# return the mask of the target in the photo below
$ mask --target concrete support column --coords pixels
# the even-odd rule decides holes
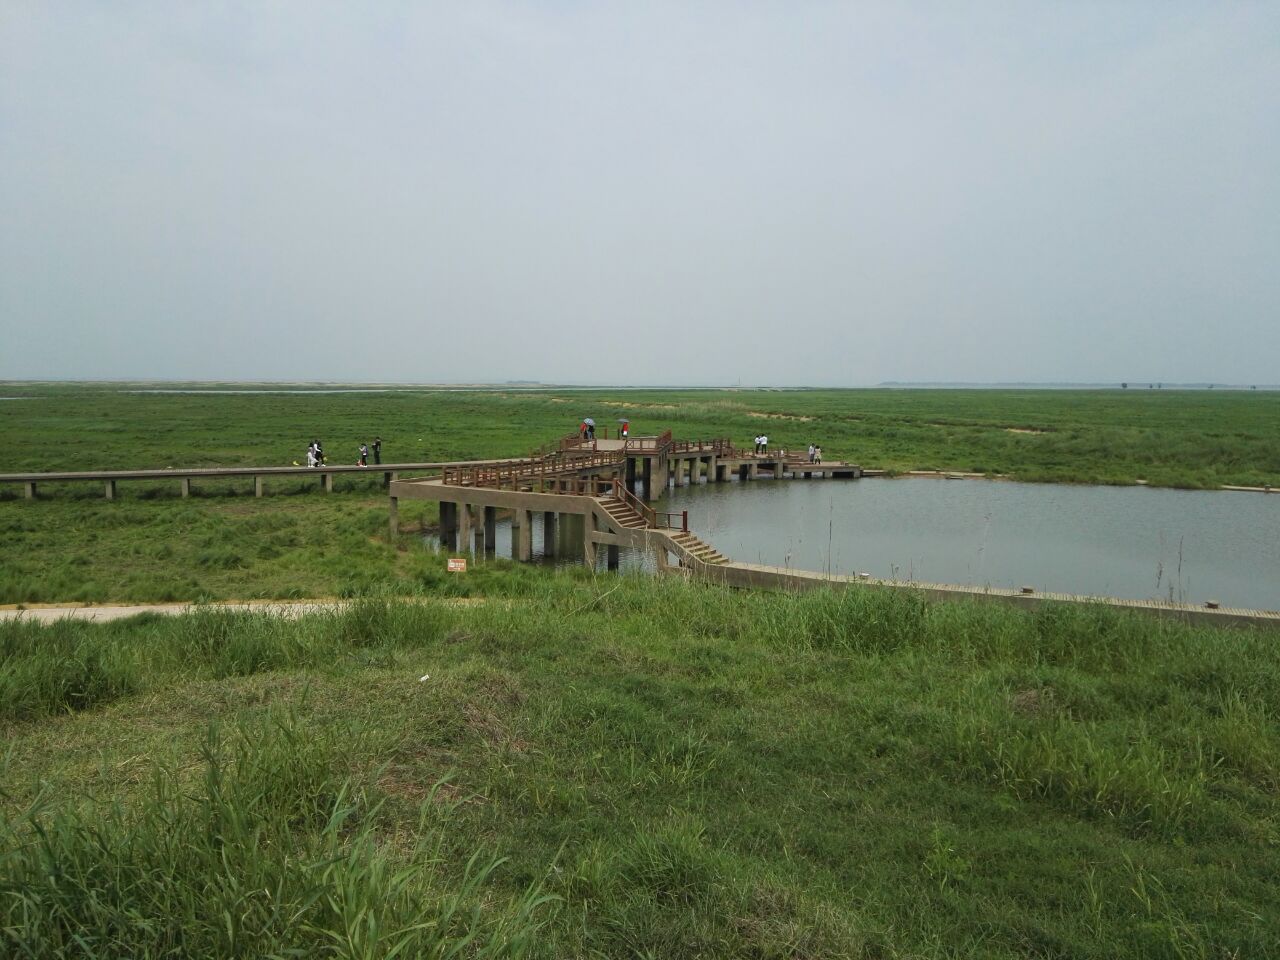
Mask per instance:
[[[441,501],[439,505],[440,518],[439,522],[440,540],[441,547],[447,551],[452,552],[456,551],[456,541],[458,517],[458,503],[449,501]]]
[[[749,479],[754,480],[759,478],[759,465],[756,461],[749,464]]]
[[[596,521],[593,513],[588,513],[583,518],[583,556],[584,564],[589,570],[595,568],[596,545],[591,536],[596,531]]]
[[[655,545],[654,549],[655,565],[658,570],[665,570],[669,565],[668,556],[666,548],[660,545]]]
[[[106,500],[114,500],[116,495],[116,480],[106,480],[104,490]]]
[[[544,556],[550,557],[555,555],[556,535],[556,515],[554,511],[545,511],[543,514],[543,528]]]
[[[397,537],[399,533],[398,518],[398,497],[389,497],[389,531],[391,538]]]
[[[653,481],[655,470],[654,472],[654,457],[645,457],[643,460],[642,472],[645,491],[645,499],[650,500],[654,499]]]
[[[533,512],[521,509],[516,511],[513,521],[512,538],[512,545],[513,559],[524,562],[531,560],[532,554],[532,534]]]
[[[620,551],[618,545],[610,543],[607,547],[607,569],[613,571],[619,570],[620,562]]]
[[[183,498],[188,498],[191,494],[191,482],[190,478],[182,478],[180,482],[181,496]]]
[[[36,499],[37,486],[35,482],[31,481],[24,482],[24,495],[26,499]]]
[[[706,462],[706,474],[707,482],[711,483],[716,481],[718,472],[718,462],[716,456],[710,456]]]
[[[627,490],[634,496],[636,489],[636,472],[636,458],[627,457],[626,461],[625,478],[625,485]]]
[[[472,548],[472,541],[474,533],[474,526],[471,505],[464,503],[457,503],[458,523],[458,533],[457,552],[468,553]]]
[[[322,476],[322,489],[327,493],[331,493],[333,490],[333,473],[324,473]]]
[[[264,479],[260,474],[254,477],[255,491],[255,497],[261,498],[264,494]]]
[[[485,553],[493,553],[496,549],[496,507],[486,505],[483,509],[483,548]]]
[[[683,474],[684,462],[678,458],[671,460],[672,482],[672,486],[676,488],[683,486]]]

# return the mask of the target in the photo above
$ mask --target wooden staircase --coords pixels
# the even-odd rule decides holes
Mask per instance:
[[[607,517],[614,533],[623,533],[627,531],[647,531],[666,540],[669,549],[679,557],[683,565],[689,566],[697,564],[716,565],[728,563],[728,559],[711,546],[688,531],[650,526],[649,521],[627,502],[617,497],[596,497],[596,502]]]
[[[684,531],[663,531],[676,547],[676,553],[686,560],[691,560],[705,564],[716,565],[728,563],[728,558],[690,532]]]
[[[615,497],[600,497],[595,500],[607,515],[614,526],[627,530],[645,529],[648,525],[645,519],[638,512],[625,502]]]

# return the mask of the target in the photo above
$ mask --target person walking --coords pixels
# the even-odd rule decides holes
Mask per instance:
[[[767,456],[768,450],[768,445],[769,441],[767,435],[761,435],[761,452]]]
[[[815,449],[815,464],[822,464],[822,449],[819,445]]]
[[[368,445],[362,442],[359,446],[359,458],[358,465],[365,467],[367,466],[368,452]]]
[[[814,444],[810,443],[807,449],[809,463],[813,463],[815,460],[815,453],[816,449]]]
[[[754,438],[754,448],[753,453],[758,456],[761,452],[761,435],[757,434]]]
[[[317,439],[314,444],[316,463],[317,466],[323,466],[325,462],[325,456],[323,452],[321,442]]]
[[[315,443],[314,441],[308,445],[306,453],[306,463],[309,468],[314,468],[316,465],[316,450]]]
[[[380,437],[375,437],[373,442],[372,449],[376,466],[381,464],[381,441]]]

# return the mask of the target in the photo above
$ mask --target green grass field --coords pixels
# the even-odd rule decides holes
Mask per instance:
[[[122,483],[113,503],[95,486],[51,486],[39,500],[0,499],[0,603],[337,596],[357,598],[348,610],[294,620],[213,611],[103,623],[0,623],[0,957],[469,957],[1248,958],[1280,955],[1280,669],[1275,632],[1195,629],[1091,606],[1026,612],[855,589],[794,596],[491,562],[451,577],[420,534],[436,520],[421,504],[402,504],[402,536],[388,540],[385,495],[376,476],[340,479],[332,496],[301,480],[278,481],[258,500],[245,480],[202,484],[188,501],[171,486]],[[937,391],[417,392],[398,394],[156,395],[98,386],[7,386],[0,407],[1,470],[290,463],[318,435],[333,459],[380,433],[388,461],[513,455],[571,430],[581,416],[631,415],[635,432],[749,439],[763,429],[776,447],[821,442],[827,455],[892,469],[978,469],[1032,479],[1210,485],[1280,483],[1280,397],[1270,394]]]
[[[1280,888],[1275,884],[1280,817],[1280,671],[1272,635],[1186,628],[1091,607],[1028,613],[988,606],[928,606],[914,597],[859,590],[792,596],[737,593],[680,581],[545,574],[527,598],[470,605],[361,602],[345,612],[294,621],[214,613],[103,624],[0,625],[0,727],[3,731],[0,951],[12,956],[304,956],[385,957],[402,942],[405,956],[657,957],[1267,957],[1280,950]]]
[[[1195,486],[1280,484],[1280,394],[1153,391],[1011,391],[873,390],[849,391],[413,391],[386,393],[161,394],[133,392],[120,385],[8,385],[2,394],[32,398],[0,402],[0,471],[285,464],[301,459],[308,441],[319,436],[334,463],[354,462],[358,443],[381,434],[387,462],[518,455],[574,429],[580,417],[592,416],[603,425],[629,415],[636,435],[671,429],[683,437],[730,436],[745,446],[757,432],[768,432],[772,445],[800,449],[812,440],[823,445],[825,456],[898,471],[920,468],[1005,473],[1021,479]],[[0,558],[0,603],[117,600],[143,601],[418,593],[440,589],[434,558],[410,531],[395,545],[385,540],[386,501],[377,477],[337,479],[335,496],[320,495],[315,480],[269,480],[267,498],[254,499],[251,480],[198,482],[192,499],[179,500],[176,484],[120,483],[118,501],[105,503],[97,484],[47,485],[37,503],[21,501],[21,487],[0,488],[0,531],[9,547]],[[405,531],[433,527],[433,506],[403,503]]]

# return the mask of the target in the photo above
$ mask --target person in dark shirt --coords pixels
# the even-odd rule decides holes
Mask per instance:
[[[380,437],[375,437],[372,447],[375,463],[375,465],[381,465],[381,442]]]

